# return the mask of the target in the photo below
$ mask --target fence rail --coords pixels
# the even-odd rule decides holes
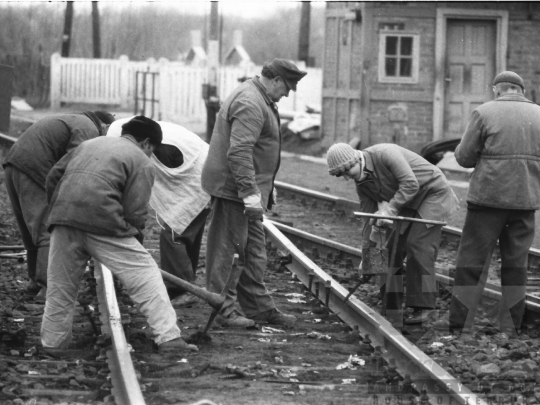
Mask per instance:
[[[207,113],[202,95],[202,85],[206,82],[207,72],[205,67],[191,67],[179,62],[171,62],[163,58],[158,61],[151,59],[141,62],[129,61],[126,55],[114,60],[103,59],[63,58],[56,52],[51,58],[51,78],[50,97],[52,109],[58,109],[62,103],[83,103],[116,105],[124,109],[135,109],[135,91],[140,98],[151,98],[151,94],[160,101],[154,118],[176,122],[187,119],[204,119]],[[283,98],[278,105],[281,109],[303,112],[307,104],[321,105],[322,73],[320,69],[307,68],[308,75],[299,82],[297,93],[292,92],[288,98]],[[261,66],[252,65],[245,67],[235,67],[227,66],[220,69],[218,89],[222,100],[239,84],[238,78],[251,77],[260,73]],[[158,72],[153,89],[151,83],[136,86],[136,75],[138,71]],[[141,94],[144,88],[148,94]]]

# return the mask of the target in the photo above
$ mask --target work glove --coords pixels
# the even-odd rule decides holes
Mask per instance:
[[[271,197],[273,202],[273,205],[278,205],[278,199],[277,201],[278,195],[277,190],[274,186]]]
[[[375,215],[388,216],[397,216],[390,207],[388,202],[382,201],[384,202],[379,203],[377,212],[375,212]],[[387,228],[393,226],[393,221],[388,219],[372,219],[369,224],[379,227]]]
[[[244,211],[244,215],[246,215],[249,219],[249,221],[256,221],[258,220],[263,221],[263,217],[264,211],[261,204],[261,194],[255,194],[247,197],[243,199],[245,207]]]
[[[370,241],[376,243],[378,248],[383,248],[386,242],[386,230],[387,229],[376,226],[372,226],[372,229],[370,235]]]

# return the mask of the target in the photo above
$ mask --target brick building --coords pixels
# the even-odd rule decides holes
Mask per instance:
[[[514,70],[522,76],[526,85],[528,98],[540,103],[540,61],[540,3],[526,2],[327,2],[325,50],[323,69],[323,96],[322,131],[325,143],[349,142],[358,136],[363,147],[382,142],[394,142],[415,151],[430,141],[461,137],[470,113],[475,107],[493,98],[491,85],[494,75],[503,70]]]

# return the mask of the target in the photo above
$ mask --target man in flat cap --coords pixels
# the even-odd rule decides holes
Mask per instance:
[[[6,186],[13,210],[27,254],[28,277],[27,292],[32,295],[39,294],[40,298],[45,298],[46,290],[48,253],[50,242],[50,236],[46,229],[46,223],[48,208],[45,190],[45,179],[51,168],[66,154],[85,141],[105,134],[109,125],[114,121],[114,117],[106,111],[89,111],[85,112],[52,116],[41,119],[28,128],[18,139],[12,147],[4,161],[5,176]]]
[[[263,278],[266,263],[265,238],[262,222],[264,209],[271,209],[275,201],[273,197],[274,179],[280,163],[280,121],[276,102],[296,89],[297,84],[307,73],[298,69],[293,63],[282,59],[276,59],[264,65],[260,76],[247,80],[235,89],[225,101],[217,115],[207,159],[203,168],[202,179],[202,188],[212,196],[212,216],[208,231],[206,258],[207,290],[221,294],[230,271],[234,253],[240,254],[240,276],[228,293],[224,307],[216,320],[224,326],[251,327],[255,322],[281,324],[294,322],[296,318],[278,311],[265,285]],[[234,307],[237,298],[245,317]]]
[[[499,311],[499,329],[513,336],[520,329],[525,306],[528,252],[534,238],[535,210],[540,209],[540,107],[524,97],[524,81],[518,74],[506,70],[496,76],[493,82],[493,90],[496,98],[480,106],[472,112],[468,125],[462,139],[455,152],[456,161],[463,167],[475,169],[471,177],[467,199],[468,208],[457,258],[455,279],[449,317],[436,322],[433,327],[440,330],[457,329],[469,329],[473,322],[482,294],[492,253],[498,240],[501,256],[501,274],[502,296]]]
[[[157,264],[136,238],[144,230],[148,204],[154,179],[154,169],[150,157],[155,148],[161,144],[163,136],[160,124],[143,116],[137,116],[123,125],[120,137],[102,137],[84,142],[79,147],[62,158],[51,170],[47,178],[47,195],[50,205],[50,213],[47,223],[51,238],[47,296],[41,329],[41,338],[44,348],[66,348],[71,342],[72,320],[80,282],[89,259],[93,257],[108,268],[118,278],[140,310],[147,318],[159,350],[198,350],[195,346],[189,345],[181,339],[175,312],[171,304]]]

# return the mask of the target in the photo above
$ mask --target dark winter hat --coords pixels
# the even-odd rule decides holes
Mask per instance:
[[[127,134],[131,135],[138,140],[143,140],[149,138],[151,143],[156,146],[161,144],[163,137],[161,128],[159,124],[151,119],[144,116],[137,116],[132,119],[126,123],[122,125],[122,135]]]
[[[296,86],[299,81],[307,74],[307,72],[299,70],[296,65],[284,59],[278,59],[276,58],[268,65],[273,68],[280,77],[281,76],[291,90],[296,91]]]
[[[516,73],[512,71],[503,71],[496,76],[493,82],[493,85],[504,82],[510,83],[518,85],[523,89],[524,89],[524,82],[522,78]]]
[[[94,111],[94,114],[98,117],[100,121],[107,125],[110,125],[113,121],[114,123],[115,119],[113,115],[106,111],[102,110],[97,110],[99,111]]]

